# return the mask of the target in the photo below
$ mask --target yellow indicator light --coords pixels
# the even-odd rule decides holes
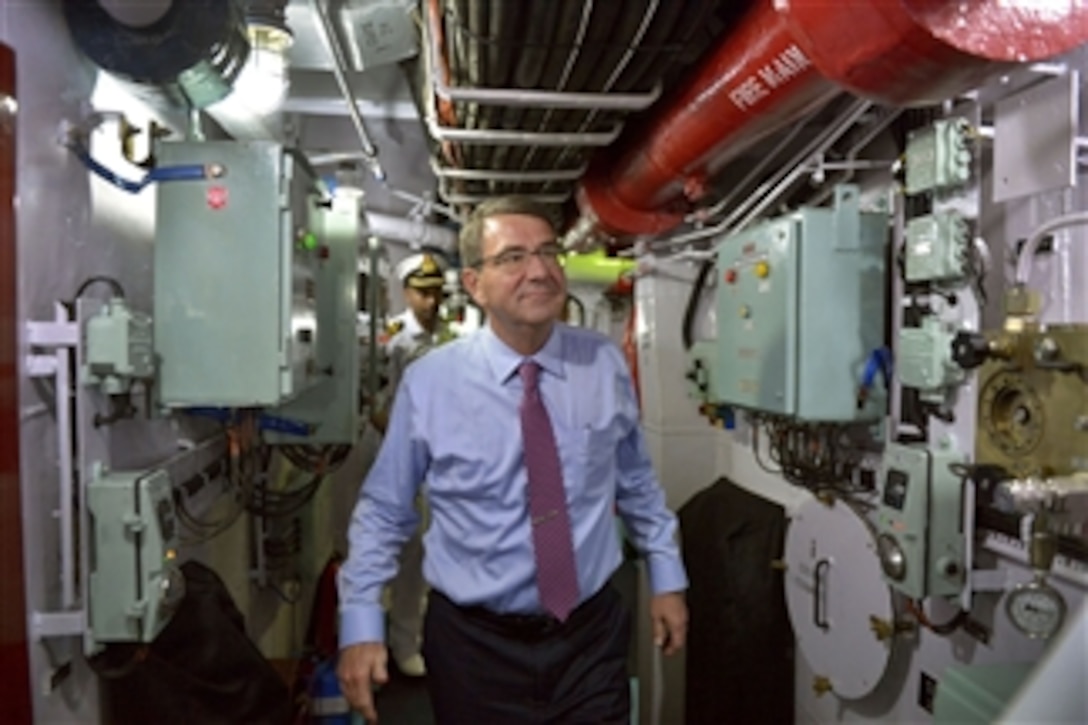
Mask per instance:
[[[756,276],[762,279],[768,277],[770,272],[770,265],[765,261],[760,261],[755,264],[754,269]]]

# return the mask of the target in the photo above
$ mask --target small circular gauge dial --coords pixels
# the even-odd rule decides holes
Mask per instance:
[[[1006,611],[1012,622],[1022,633],[1031,638],[1044,639],[1051,637],[1061,628],[1066,612],[1066,604],[1060,593],[1042,581],[1037,579],[1029,583],[1021,585],[1009,594],[1006,603]]]

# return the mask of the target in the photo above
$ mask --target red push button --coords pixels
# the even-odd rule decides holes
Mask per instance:
[[[215,185],[208,188],[206,192],[206,202],[209,208],[216,210],[220,210],[226,207],[228,202],[228,192],[226,187]]]

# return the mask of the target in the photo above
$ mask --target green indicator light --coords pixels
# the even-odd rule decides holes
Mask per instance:
[[[302,241],[303,247],[307,250],[314,250],[318,246],[318,242],[315,234],[309,232],[304,235]]]

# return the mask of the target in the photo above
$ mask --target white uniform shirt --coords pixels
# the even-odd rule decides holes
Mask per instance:
[[[408,309],[390,319],[389,326],[399,328],[384,345],[390,360],[390,389],[394,391],[407,365],[439,342],[441,329],[438,325],[433,333],[426,331],[420,323],[412,310]]]

